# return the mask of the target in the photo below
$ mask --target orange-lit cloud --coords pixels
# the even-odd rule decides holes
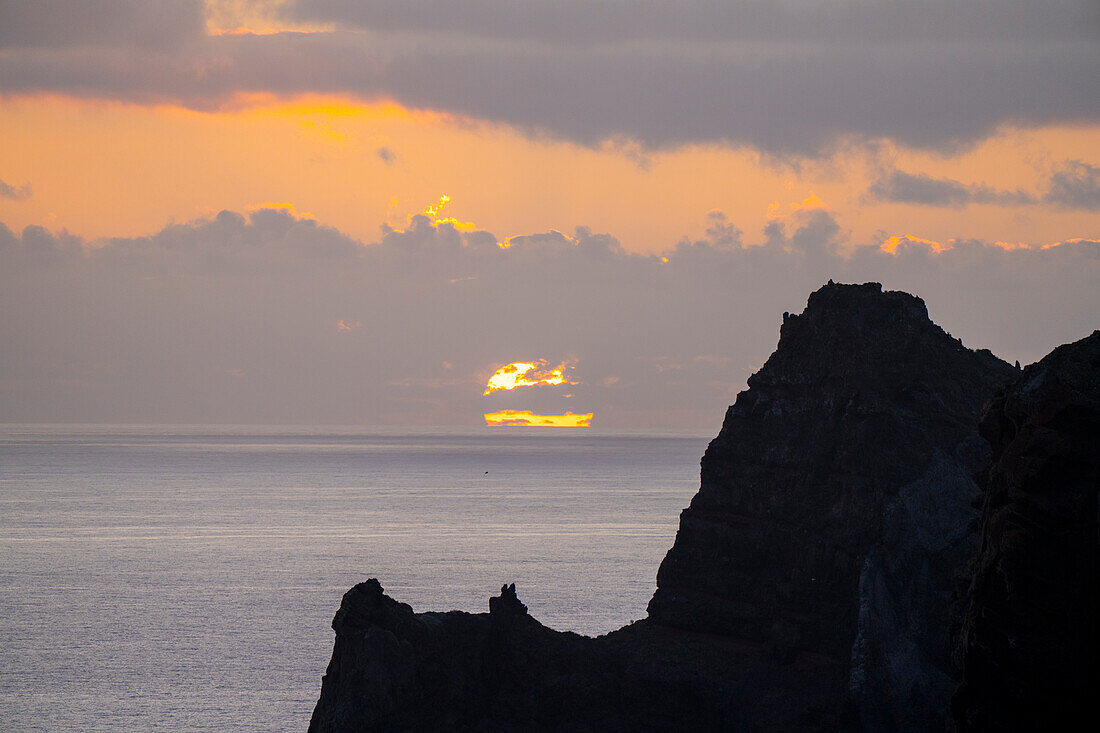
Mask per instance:
[[[463,231],[474,231],[479,228],[472,222],[464,222],[454,217],[445,217],[441,216],[442,211],[452,200],[450,196],[444,194],[441,195],[437,204],[430,205],[422,213],[430,219],[433,226],[438,226],[444,224],[451,224],[456,230]]]
[[[805,211],[809,211],[826,208],[822,198],[812,192],[799,202],[793,202],[789,204],[789,214]],[[781,220],[787,218],[788,212],[785,212],[781,206],[779,201],[772,201],[767,206],[765,215],[766,221]]]
[[[543,415],[535,414],[529,411],[503,410],[498,412],[484,414],[484,418],[488,426],[529,427],[589,427],[594,415],[593,413],[581,414],[574,414],[570,412],[559,415]]]
[[[903,242],[910,243],[918,243],[928,246],[932,252],[938,254],[953,248],[952,243],[945,244],[935,241],[907,234],[902,236],[895,235],[888,238],[880,245],[880,249],[885,252],[892,254],[896,254],[898,246]]]
[[[1095,239],[1077,238],[1070,238],[1061,241],[1057,241],[1042,245],[1039,249],[1046,250],[1066,245],[1079,244],[1087,242],[1095,242]]]
[[[437,217],[444,207],[451,201],[451,197],[445,194],[440,196],[439,203],[432,205],[425,209],[423,213],[427,216],[434,218]]]
[[[337,321],[336,327],[339,332],[346,333],[361,327],[361,322],[357,320],[350,320],[346,321],[342,319]]]
[[[292,202],[278,202],[266,201],[253,209],[272,209],[281,210],[297,218],[316,220],[310,212],[298,212]]]
[[[793,203],[790,205],[792,210],[804,210],[825,208],[824,203],[820,197],[812,193],[799,203]]]
[[[488,395],[496,391],[510,391],[520,387],[547,385],[551,386],[566,384],[574,385],[578,382],[569,381],[565,375],[565,371],[573,365],[568,362],[563,362],[553,369],[544,369],[550,364],[545,360],[540,359],[536,362],[515,362],[499,368],[489,379],[484,395]]]

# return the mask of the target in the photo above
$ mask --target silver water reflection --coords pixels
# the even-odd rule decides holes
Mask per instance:
[[[710,435],[602,434],[592,431],[410,431],[382,433],[340,429],[46,427],[0,425],[0,719],[9,730],[305,730],[332,645],[331,618],[348,586],[376,575],[390,594],[420,610],[487,610],[487,597],[513,580],[534,615],[551,627],[598,635],[644,615],[660,560],[674,537],[678,515],[698,486],[698,462]]]

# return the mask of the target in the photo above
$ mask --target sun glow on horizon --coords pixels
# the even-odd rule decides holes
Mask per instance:
[[[569,412],[559,415],[542,415],[533,413],[529,411],[504,410],[485,414],[484,418],[488,426],[497,427],[589,427],[595,413],[577,414]]]
[[[576,385],[580,383],[570,380],[566,373],[576,362],[567,359],[551,369],[548,360],[540,359],[533,362],[515,362],[502,366],[489,378],[483,397],[499,391],[511,391],[521,387]],[[595,413],[574,414],[568,411],[563,414],[539,414],[526,410],[507,409],[483,414],[488,426],[527,427],[589,427]],[[571,398],[573,394],[564,394],[563,398]]]

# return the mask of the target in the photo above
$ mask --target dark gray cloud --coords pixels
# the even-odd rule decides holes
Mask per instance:
[[[182,41],[195,38],[204,33],[204,20],[201,3],[174,0],[16,0],[5,0],[0,5],[0,49],[18,47],[49,47],[54,48],[92,46],[121,47],[142,46],[163,48],[166,44],[174,48]]]
[[[982,184],[965,184],[954,180],[936,178],[921,174],[912,174],[897,169],[872,184],[868,191],[869,200],[906,203],[931,206],[962,208],[971,204],[989,204],[1003,206],[1015,206],[1039,203],[1039,198],[1023,190],[1012,191],[998,190]]]
[[[375,244],[362,244],[329,227],[274,209],[243,216],[232,212],[166,229],[148,238],[89,241],[31,226],[16,235],[0,224],[0,404],[0,420],[478,424],[482,412],[508,408],[547,412],[595,412],[598,425],[714,426],[745,381],[775,347],[782,311],[800,311],[808,293],[826,281],[876,281],[923,296],[934,319],[972,347],[988,347],[1009,360],[1035,361],[1053,346],[1090,332],[1100,309],[1100,243],[1082,241],[1040,251],[1007,251],[978,242],[961,242],[938,256],[916,243],[902,242],[894,256],[866,247],[847,259],[835,247],[847,237],[826,210],[809,208],[769,226],[767,246],[741,247],[726,217],[711,214],[707,239],[677,245],[662,257],[631,254],[613,237],[582,229],[515,237],[506,250],[487,232],[462,233],[418,215],[405,230],[386,229]],[[575,387],[482,395],[485,378],[501,363],[536,359],[575,360]]]
[[[1074,209],[1100,209],[1100,168],[1081,161],[1071,161],[1051,177],[1048,191],[1044,197],[1044,201],[1060,207]]]
[[[963,41],[1041,42],[1094,41],[1100,14],[1093,4],[1060,0],[1040,5],[1014,0],[971,0],[965,4],[948,0],[890,0],[882,2],[802,2],[754,0],[615,0],[471,0],[458,3],[448,0],[291,0],[286,9],[290,16],[302,21],[334,22],[342,26],[394,32],[427,32],[560,45],[577,45],[669,40],[775,42],[799,43],[828,41],[867,44],[879,43]]]
[[[32,187],[28,184],[24,184],[20,186],[14,186],[0,179],[0,197],[16,200],[22,200],[28,198],[32,195]]]
[[[715,209],[707,214],[707,226],[705,230],[706,239],[705,244],[714,247],[742,247],[742,230],[729,221],[725,213]]]
[[[847,234],[843,232],[832,213],[822,208],[810,208],[797,211],[789,220],[775,219],[766,224],[764,230],[767,246],[781,249],[788,252],[825,256],[835,253],[839,247],[847,241]]]
[[[218,106],[240,91],[349,93],[369,99],[391,98],[411,107],[439,109],[590,144],[620,136],[657,148],[698,141],[725,141],[782,153],[820,153],[841,138],[889,138],[911,145],[941,149],[980,139],[1005,122],[1031,125],[1100,119],[1100,97],[1095,71],[1100,64],[1100,10],[1092,0],[1060,0],[1040,5],[1015,0],[828,3],[812,2],[624,2],[507,3],[488,0],[471,3],[384,3],[300,2],[291,9],[300,20],[335,20],[338,31],[327,33],[208,37],[180,31],[183,41],[170,48],[82,43],[41,22],[37,47],[10,48],[0,59],[4,92],[50,91],[144,101],[172,100],[195,107]],[[44,9],[30,15],[21,4],[6,10],[8,38],[16,38]]]
[[[1068,161],[1057,168],[1048,180],[1044,192],[1040,195],[1021,190],[999,190],[984,184],[967,184],[950,179],[937,178],[895,170],[880,178],[869,187],[864,200],[894,202],[930,206],[962,208],[971,204],[984,204],[1002,206],[1046,204],[1061,208],[1093,210],[1100,208],[1100,169],[1082,161]]]

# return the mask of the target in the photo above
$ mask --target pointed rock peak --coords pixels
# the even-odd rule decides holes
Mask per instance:
[[[518,598],[514,583],[510,584],[506,584],[502,586],[500,596],[490,598],[489,605],[491,615],[512,615],[516,614],[523,615],[527,613],[527,607]]]
[[[372,577],[366,581],[355,585],[344,594],[342,606],[349,609],[353,609],[360,613],[382,608],[387,598],[378,579]]]

